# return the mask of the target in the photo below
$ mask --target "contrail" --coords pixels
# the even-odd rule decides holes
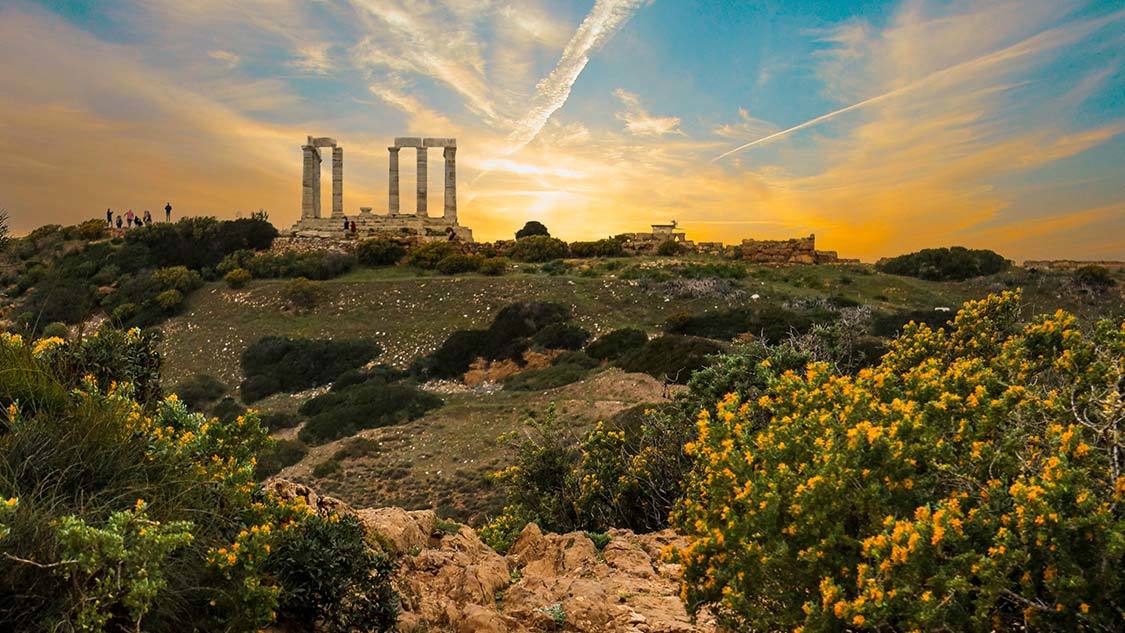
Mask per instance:
[[[531,109],[516,123],[515,130],[509,135],[510,153],[518,150],[533,140],[540,132],[552,114],[564,105],[570,94],[572,86],[589,61],[589,55],[605,44],[632,16],[647,0],[597,0],[594,6],[572,36],[556,66],[537,86]]]
[[[934,72],[903,87],[872,97],[742,145],[711,159],[713,163],[733,154],[749,148],[787,135],[847,112],[898,96],[967,69],[976,70],[1050,49],[1067,45],[1080,40],[1102,27],[1125,17],[1125,9],[1100,18],[1076,25],[1055,28],[1044,31],[1005,48]]]

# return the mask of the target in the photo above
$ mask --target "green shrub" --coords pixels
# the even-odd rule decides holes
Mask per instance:
[[[665,335],[649,341],[642,347],[626,354],[618,359],[617,364],[626,371],[646,373],[656,378],[682,384],[688,381],[692,373],[705,365],[709,356],[719,352],[723,349],[719,344],[706,339],[687,336]]]
[[[436,264],[436,269],[443,274],[451,275],[468,272],[474,272],[480,269],[482,262],[482,258],[476,255],[460,254],[454,254],[444,258]]]
[[[263,450],[258,456],[255,468],[255,480],[262,481],[279,472],[285,468],[301,461],[308,452],[307,446],[299,440],[287,439],[282,439],[274,442]]]
[[[539,268],[539,272],[552,276],[556,276],[565,274],[571,270],[571,266],[566,262],[560,259],[555,259],[542,264]]]
[[[221,422],[228,423],[232,423],[239,417],[245,414],[247,410],[234,398],[230,396],[225,396],[212,408],[211,415],[216,418]]]
[[[569,246],[570,254],[574,257],[584,258],[605,257],[624,257],[628,255],[624,249],[621,240],[610,238],[593,241],[586,241],[572,242]]]
[[[613,331],[598,338],[587,346],[586,352],[590,357],[601,360],[614,360],[629,352],[645,345],[648,341],[648,335],[643,331],[632,328],[624,328]]]
[[[531,342],[540,348],[545,349],[577,350],[582,348],[590,338],[590,332],[574,324],[564,322],[550,324],[535,333],[531,338]]]
[[[703,337],[721,340],[730,340],[741,334],[747,333],[771,343],[782,341],[792,335],[806,333],[814,324],[832,322],[837,316],[834,312],[810,310],[798,313],[772,304],[712,311],[696,315],[675,315],[667,320],[665,328],[669,333]]]
[[[319,302],[322,292],[320,284],[303,277],[300,277],[286,283],[282,291],[282,297],[289,305],[298,310],[305,311],[315,308]]]
[[[159,293],[155,298],[155,303],[162,309],[166,311],[170,311],[181,305],[184,300],[184,296],[179,290],[171,289]]]
[[[708,263],[693,263],[677,267],[677,274],[681,277],[689,279],[706,279],[710,278],[731,279],[744,279],[748,274],[746,267],[740,264],[725,262],[712,262]]]
[[[907,323],[913,322],[926,325],[932,328],[936,328],[944,326],[951,322],[955,315],[953,312],[944,312],[933,310],[904,310],[893,312],[882,312],[874,315],[871,326],[872,335],[888,338],[897,336]]]
[[[223,278],[228,287],[235,289],[239,289],[245,287],[253,278],[252,274],[247,270],[243,268],[235,268],[226,273]]]
[[[508,259],[504,257],[488,257],[481,260],[480,265],[480,272],[485,275],[492,276],[498,276],[502,275],[506,272],[508,265]]]
[[[276,411],[274,412],[265,412],[260,415],[260,422],[268,431],[272,432],[297,426],[302,419],[294,413],[285,411]]]
[[[67,338],[70,334],[70,329],[66,324],[59,322],[51,322],[43,328],[42,333],[43,337],[48,338],[52,337],[63,338]]]
[[[404,258],[406,254],[406,248],[401,244],[393,240],[382,238],[362,240],[356,247],[355,254],[360,264],[372,267],[394,265]]]
[[[569,252],[566,242],[543,235],[532,235],[534,236],[519,238],[506,255],[514,260],[524,262],[546,262],[567,257]]]
[[[412,264],[421,268],[431,270],[436,268],[439,262],[448,257],[460,253],[459,246],[449,242],[441,241],[439,242],[429,242],[413,250],[410,254],[410,260]]]
[[[667,239],[659,244],[655,253],[660,256],[675,256],[681,254],[684,249],[680,242],[673,239]]]
[[[1071,275],[1072,282],[1081,288],[1095,292],[1101,292],[1117,284],[1108,269],[1102,266],[1094,265],[1086,265],[1076,269]]]
[[[973,250],[962,247],[924,249],[916,252],[882,260],[876,263],[876,269],[884,273],[908,276],[935,281],[954,281],[998,273],[1010,267],[1010,262],[995,252],[987,249]]]
[[[519,372],[504,379],[503,384],[505,389],[515,391],[539,391],[563,386],[583,379],[589,374],[591,369],[598,365],[597,361],[580,352],[571,352],[560,356],[552,366],[541,369]]]
[[[311,470],[311,474],[317,478],[323,479],[342,472],[343,467],[342,462],[334,457],[331,457],[316,464]]]
[[[420,417],[430,410],[443,404],[440,398],[406,383],[379,384],[364,383],[339,391],[329,392],[308,401],[301,406],[301,413],[310,417],[299,433],[299,437],[308,444],[316,445],[352,435],[361,430],[394,425]]]
[[[201,275],[197,272],[181,265],[177,266],[162,268],[153,271],[152,275],[160,285],[161,288],[178,291],[186,294],[202,286],[203,282]]]
[[[732,630],[1060,630],[1119,628],[1123,562],[1121,500],[1125,483],[1110,467],[1122,440],[1102,432],[1122,416],[1119,397],[1108,406],[1103,395],[1119,390],[1125,332],[1120,323],[1102,322],[1085,335],[1074,317],[1062,312],[1020,324],[1019,293],[1005,293],[965,305],[948,332],[908,326],[877,366],[853,377],[836,374],[823,364],[812,364],[805,372],[774,375],[764,395],[745,403],[734,395],[722,400],[715,415],[700,416],[698,440],[688,448],[696,464],[673,522],[692,539],[675,557],[684,565],[685,602],[692,611],[713,606]]]
[[[242,354],[240,360],[243,372],[246,377],[240,388],[242,398],[247,402],[253,402],[278,391],[294,392],[326,384],[347,370],[361,366],[379,355],[382,350],[376,343],[362,340],[320,340],[267,336],[250,345]]]
[[[230,387],[215,377],[205,374],[195,374],[177,384],[173,391],[190,411],[202,411],[217,401],[229,391]]]
[[[278,554],[267,561],[266,572],[277,578],[283,588],[279,596],[278,620],[301,630],[321,630],[333,633],[348,633],[354,631],[390,631],[394,629],[398,611],[398,598],[393,586],[393,576],[396,566],[394,559],[383,553],[374,551],[366,544],[364,527],[357,517],[333,515],[327,517],[313,516],[298,529],[285,533],[277,544]]]
[[[547,227],[540,222],[532,220],[525,223],[524,227],[519,230],[515,233],[515,237],[517,240],[528,237],[535,236],[542,236],[549,237],[549,233]]]
[[[315,251],[302,253],[286,252],[258,252],[243,250],[228,255],[217,267],[218,273],[228,273],[238,268],[247,269],[254,278],[266,279],[271,278],[304,278],[316,280],[325,280],[337,277],[353,269],[357,262],[355,255],[333,251]]]

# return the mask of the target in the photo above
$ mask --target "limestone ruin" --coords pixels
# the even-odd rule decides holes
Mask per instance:
[[[425,241],[450,240],[473,242],[471,228],[458,224],[456,194],[456,138],[396,137],[389,150],[388,210],[386,214],[374,214],[371,207],[360,207],[357,215],[345,215],[343,197],[343,150],[333,138],[308,136],[306,144],[302,146],[303,162],[301,218],[289,232],[294,237],[346,238],[353,233],[344,228],[344,221],[356,223],[356,236],[388,235]],[[417,153],[417,195],[413,213],[402,213],[400,207],[399,151],[404,148],[415,148]],[[444,160],[444,208],[441,216],[433,217],[428,214],[428,148],[442,147]],[[332,208],[330,217],[321,217],[321,148],[332,148]]]

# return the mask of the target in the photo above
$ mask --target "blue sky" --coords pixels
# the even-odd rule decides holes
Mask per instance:
[[[0,161],[0,199],[18,230],[97,215],[106,208],[160,209],[167,198],[183,213],[230,216],[263,208],[283,227],[299,215],[300,145],[306,134],[333,136],[345,147],[345,209],[350,214],[365,206],[386,210],[386,146],[395,135],[457,136],[461,219],[485,239],[507,237],[527,219],[539,219],[566,239],[596,238],[676,218],[694,239],[727,241],[818,234],[818,246],[869,259],[928,246],[959,244],[993,248],[1010,257],[1125,258],[1125,10],[1119,2],[1048,0],[784,2],[469,0],[194,0],[41,1],[15,0],[0,12],[0,119],[0,138],[10,150]],[[431,169],[431,192],[438,188],[441,170]]]

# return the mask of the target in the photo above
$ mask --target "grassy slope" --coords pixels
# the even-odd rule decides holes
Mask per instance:
[[[939,305],[955,308],[964,300],[1021,285],[1029,311],[1041,312],[1061,307],[1089,316],[1123,315],[1122,284],[1097,303],[1083,302],[1064,292],[1064,275],[1033,275],[1021,270],[963,283],[938,283],[874,273],[869,266],[800,266],[783,268],[751,267],[751,275],[740,282],[742,296],[671,301],[645,290],[638,282],[621,279],[611,272],[595,278],[574,274],[550,276],[519,272],[498,278],[467,275],[445,278],[407,267],[358,271],[323,284],[325,297],[318,308],[301,316],[283,309],[280,281],[255,281],[249,288],[235,291],[214,283],[193,295],[187,311],[165,325],[166,385],[195,373],[210,373],[236,386],[240,379],[238,357],[247,344],[266,334],[284,334],[309,337],[371,337],[386,348],[383,360],[403,366],[438,345],[451,331],[486,326],[498,309],[514,301],[532,299],[556,301],[572,306],[577,322],[598,334],[622,326],[637,326],[654,333],[670,314],[728,307],[751,302],[750,294],[759,293],[762,301],[780,301],[791,298],[841,295],[883,308],[931,309]],[[482,483],[484,474],[506,464],[507,457],[496,436],[520,428],[521,421],[553,404],[578,430],[627,406],[661,399],[660,384],[645,377],[610,370],[573,385],[539,393],[458,394],[445,397],[446,406],[408,425],[362,432],[376,444],[369,454],[344,460],[341,470],[315,483],[321,489],[358,505],[401,505],[407,507],[435,507],[464,520],[480,520],[501,501]],[[311,468],[332,456],[342,441],[314,449],[302,462],[283,473],[297,480],[312,481]],[[302,399],[280,394],[258,404],[265,409],[295,408]],[[669,260],[628,260],[633,264],[659,265]]]

